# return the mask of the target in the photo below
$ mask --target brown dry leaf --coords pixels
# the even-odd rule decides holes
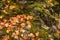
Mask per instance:
[[[6,5],[5,8],[8,8],[8,5]]]
[[[2,17],[4,16],[0,16],[0,19],[4,18]]]
[[[16,32],[12,33],[12,37],[13,37],[17,34],[15,33]]]
[[[40,38],[37,39],[40,40]]]
[[[11,0],[6,1],[9,3],[10,3]]]
[[[21,18],[20,15],[15,16],[18,18]]]
[[[7,11],[6,10],[2,10],[2,13],[3,11],[6,15],[7,13]]]
[[[17,30],[15,31],[16,35],[19,35],[19,30]]]
[[[20,9],[23,9],[25,7],[22,5],[21,4]]]
[[[17,17],[15,17],[14,16],[13,21],[18,23],[19,22]]]
[[[6,19],[3,20],[5,24],[7,21]]]
[[[24,28],[26,24],[25,23],[21,23],[21,27]]]
[[[33,19],[33,16],[29,16],[30,19]]]
[[[11,30],[6,30],[6,33],[9,33],[10,31]]]
[[[28,17],[25,19],[30,20],[30,18]]]
[[[33,26],[29,25],[26,27],[30,28]]]
[[[27,40],[28,38],[28,36],[23,36],[24,40]]]
[[[36,36],[32,33],[31,32],[28,36],[32,37],[33,38]]]
[[[1,1],[5,1],[7,0],[3,0]]]
[[[30,21],[26,21],[27,24],[30,25],[31,25],[31,22]]]
[[[5,27],[8,27],[9,25],[9,23],[7,23],[6,22]]]
[[[20,28],[20,32],[25,33],[23,32],[27,31],[22,28]]]
[[[26,17],[28,16],[24,15],[24,19],[28,18]]]
[[[35,35],[38,36],[39,36],[39,32],[36,32]]]
[[[0,25],[0,29],[3,29],[2,25],[1,27]]]
[[[21,17],[20,22],[24,22],[25,21],[23,17],[22,19]]]
[[[49,3],[53,2],[53,0],[48,0]]]
[[[18,39],[18,36],[16,35],[13,37],[16,39]]]
[[[33,37],[31,40],[35,40]]]
[[[13,6],[11,6],[8,8],[12,10],[16,7],[12,5]]]
[[[9,36],[5,36],[5,38],[4,36],[2,40],[9,40]]]
[[[27,20],[32,19],[33,19],[33,16],[27,16]]]
[[[57,33],[60,34],[60,30],[57,30]]]

